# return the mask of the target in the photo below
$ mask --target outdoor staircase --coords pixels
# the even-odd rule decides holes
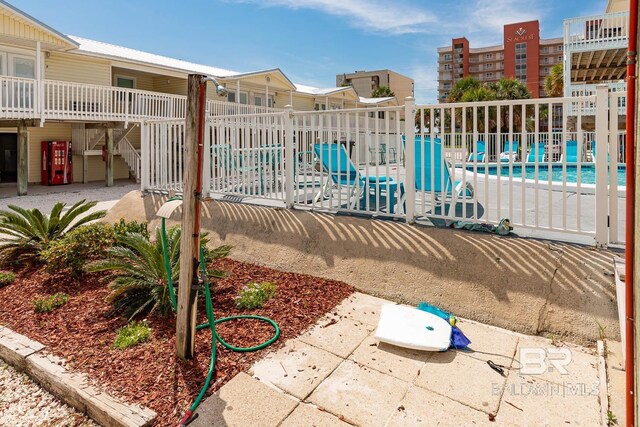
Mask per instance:
[[[127,137],[138,124],[131,123],[125,129],[114,129],[113,134],[113,138],[114,156],[120,156],[127,165],[131,175],[136,179],[136,182],[140,182],[141,170],[141,157],[140,150],[134,147]],[[86,156],[91,155],[101,155],[106,133],[106,129],[85,129],[83,125],[76,125],[73,130],[73,154],[80,155]]]

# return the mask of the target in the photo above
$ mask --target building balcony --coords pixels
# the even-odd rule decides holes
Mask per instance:
[[[610,93],[618,93],[622,94],[618,96],[616,102],[618,106],[618,114],[622,116],[626,114],[626,83],[623,81],[617,81],[613,82],[602,82],[608,84]],[[596,96],[596,84],[571,84],[568,88],[568,95],[573,98],[578,97]],[[583,115],[595,115],[595,103],[594,105],[585,107],[581,111]],[[573,115],[578,113],[575,107],[572,109]]]
[[[38,120],[42,123],[47,120],[55,120],[107,122],[142,122],[148,120],[173,120],[184,119],[186,115],[186,96],[157,92],[63,81],[27,79],[9,76],[0,76],[0,120]],[[266,107],[260,107],[219,101],[207,100],[207,110],[209,115],[255,113],[282,110]]]
[[[628,43],[629,21],[629,11],[573,18],[564,20],[564,49],[574,52],[626,48]]]

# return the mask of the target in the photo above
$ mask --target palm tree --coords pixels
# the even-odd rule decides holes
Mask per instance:
[[[0,210],[0,262],[27,262],[31,263],[40,261],[40,254],[47,248],[50,243],[59,239],[66,233],[92,221],[102,218],[106,215],[106,211],[102,210],[89,213],[80,217],[96,205],[96,202],[88,202],[81,200],[63,213],[66,204],[60,202],[55,204],[49,215],[44,215],[38,208],[26,209],[13,205],[8,206],[9,210]]]
[[[498,82],[489,84],[490,89],[495,92],[495,99],[500,100],[510,100],[529,99],[531,98],[531,94],[526,85],[520,81],[513,78],[502,78]]]
[[[155,241],[150,241],[148,237],[138,233],[129,233],[117,236],[117,245],[108,250],[107,258],[93,263],[89,266],[88,270],[94,272],[108,271],[112,273],[112,279],[109,285],[111,292],[107,298],[109,302],[113,303],[115,312],[124,311],[130,319],[140,314],[158,310],[164,316],[172,310],[172,303],[164,261],[164,251],[162,241],[161,230],[157,229],[155,235]],[[181,232],[178,226],[167,229],[167,249],[169,264],[173,283],[177,283],[179,275],[180,257],[180,244]],[[208,240],[204,234],[200,239],[203,249],[205,265],[216,259],[226,257],[230,250],[230,246],[222,246],[211,251],[205,248]],[[221,271],[212,270],[208,272],[209,277],[225,277]]]
[[[558,63],[551,68],[551,72],[545,79],[545,91],[548,97],[559,97],[563,96],[564,90],[563,83],[564,85],[564,76],[563,65],[562,63]]]
[[[395,95],[394,93],[389,87],[385,86],[380,86],[372,91],[371,93],[371,97],[373,98],[394,97]]]
[[[466,77],[457,81],[454,85],[451,90],[447,102],[460,102],[462,99],[465,93],[471,90],[476,89],[482,86],[480,81],[472,77]]]

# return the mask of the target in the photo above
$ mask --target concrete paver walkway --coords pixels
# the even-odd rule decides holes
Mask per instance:
[[[301,336],[287,342],[283,348],[269,354],[254,365],[249,373],[241,373],[202,403],[198,411],[199,417],[190,425],[259,426],[429,426],[494,425],[515,426],[602,425],[602,414],[599,396],[598,357],[593,350],[564,343],[555,343],[540,337],[528,336],[462,319],[458,325],[472,342],[470,352],[451,351],[435,353],[408,350],[377,342],[373,337],[381,306],[387,301],[356,292]],[[489,360],[504,367],[504,376],[494,370],[488,364]]]

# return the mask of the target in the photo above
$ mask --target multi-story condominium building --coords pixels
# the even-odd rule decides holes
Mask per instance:
[[[438,48],[438,98],[441,103],[446,100],[455,82],[467,76],[471,76],[483,82],[492,82],[497,81],[504,77],[515,78],[525,83],[534,97],[545,97],[544,80],[553,65],[563,62],[563,38],[541,39],[538,20],[505,25],[503,33],[503,44],[477,48],[470,47],[469,41],[464,37],[452,39],[451,45]]]
[[[141,156],[141,123],[150,120],[184,119],[186,110],[187,76],[194,73],[215,76],[228,90],[227,98],[218,97],[212,87],[208,87],[207,113],[211,115],[225,113],[258,112],[290,105],[297,110],[366,107],[370,105],[397,105],[395,98],[362,99],[351,86],[322,89],[295,84],[278,68],[245,73],[180,60],[124,47],[64,34],[4,1],[0,1],[0,183],[17,186],[17,194],[27,194],[27,184],[42,182],[42,169],[49,163],[65,167],[64,181],[84,182],[106,180],[108,186],[116,179],[140,178]],[[71,150],[67,142],[47,157],[42,141],[71,141]]]
[[[387,69],[382,70],[368,71],[356,71],[352,73],[345,73],[336,75],[336,86],[349,86],[353,87],[359,96],[367,98],[371,97],[374,90],[380,87],[389,87],[397,99],[401,101],[410,96],[414,97],[414,82],[411,78]]]

